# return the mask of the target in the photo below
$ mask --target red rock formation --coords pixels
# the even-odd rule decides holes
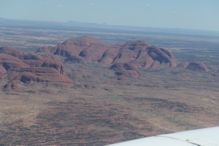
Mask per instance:
[[[85,62],[96,61],[111,65],[112,65],[112,69],[116,71],[116,74],[130,75],[136,77],[139,75],[138,69],[142,69],[155,68],[159,67],[161,64],[165,64],[171,67],[176,67],[176,60],[172,54],[168,51],[164,49],[149,45],[150,44],[143,40],[129,41],[123,44],[117,44],[113,45],[105,44],[101,41],[95,38],[89,37],[81,37],[79,38],[74,38],[57,45],[56,47],[47,47],[41,48],[36,52],[43,53],[48,53],[49,52],[56,55],[65,57],[65,61],[78,62]],[[136,68],[133,70],[128,70],[123,67],[130,64]]]
[[[111,65],[112,64],[113,64],[115,57],[118,55],[119,51],[119,47],[120,49],[121,45],[112,45],[111,47],[104,52],[100,59],[98,59],[98,62],[100,62]]]
[[[58,56],[63,56],[65,59],[65,61],[78,62],[85,62],[96,61],[111,65],[118,64],[132,64],[138,69],[158,68],[161,64],[167,65],[170,67],[176,67],[176,60],[173,54],[169,52],[169,51],[165,49],[152,46],[144,40],[139,40],[129,41],[123,44],[117,44],[113,45],[105,44],[101,41],[95,38],[91,37],[82,37],[70,39],[59,44],[55,47],[45,47],[41,48],[36,52],[47,54],[54,54]],[[182,67],[191,70],[206,71],[210,70],[202,63],[189,63],[185,62],[178,64],[178,67]],[[124,75],[124,70],[120,67]],[[22,52],[18,52],[18,54],[22,54]],[[14,50],[11,47],[10,50]],[[3,50],[6,52],[8,51]],[[0,69],[3,71],[5,70]],[[1,53],[1,48],[0,51]]]
[[[208,72],[209,70],[207,66],[203,63],[199,62],[191,62],[191,64],[190,62],[186,68],[187,69],[195,71],[203,71]]]
[[[138,77],[139,75],[139,71],[137,70],[144,68],[144,69],[153,68],[157,68],[162,64],[166,64],[171,67],[175,67],[176,65],[176,60],[172,54],[166,50],[152,46],[151,46],[145,41],[130,41],[121,46],[117,54],[114,58],[112,64],[113,64],[111,68],[115,70],[117,75],[128,75],[134,77]],[[108,57],[107,55],[104,57]]]
[[[18,89],[16,84],[20,82],[22,82],[26,84],[30,84],[38,82],[56,85],[65,86],[71,86],[73,85],[71,80],[66,77],[64,73],[64,67],[62,63],[57,60],[59,59],[53,59],[57,57],[39,55],[30,53],[26,53],[26,52],[9,47],[4,47],[0,48],[0,71],[2,79],[8,80],[8,83],[2,88],[6,90],[7,90],[11,89],[16,90]]]
[[[130,41],[120,46],[119,50],[115,57],[114,56],[112,64],[117,63],[130,63],[134,64],[139,68],[143,68],[147,69],[153,66],[154,65],[156,61],[157,66],[159,66],[161,64],[167,64],[171,67],[175,67],[176,65],[176,60],[172,54],[168,51],[161,48],[153,47],[155,46],[151,46],[145,41],[143,41],[139,40],[141,41]],[[105,58],[108,57],[106,53]]]
[[[139,77],[139,69],[157,68],[162,65],[166,65],[170,67],[176,67],[176,60],[174,56],[168,51],[164,49],[153,46],[143,40],[139,40],[129,41],[123,44],[116,44],[112,45],[106,44],[100,40],[90,37],[82,37],[70,39],[59,44],[55,47],[43,47],[38,49],[37,53],[27,53],[21,50],[18,50],[11,47],[0,47],[0,70],[1,78],[6,78],[11,81],[15,80],[20,81],[24,83],[28,83],[43,82],[61,85],[72,85],[72,81],[65,76],[63,63],[61,63],[64,58],[64,61],[79,62],[89,62],[96,61],[111,65],[111,69],[114,70],[116,75],[122,78],[123,75],[128,76]],[[196,63],[182,63],[177,66],[192,70],[204,71],[208,71],[206,64],[194,62]]]
[[[45,48],[48,49],[45,51],[41,51],[44,49],[42,48],[37,51],[40,52],[48,52],[48,50],[49,49],[53,54],[61,56],[66,57],[66,61],[77,62],[96,61],[101,57],[106,49],[110,47],[110,45],[104,44],[102,41],[92,37],[79,37],[81,38],[76,38],[70,39],[59,44],[56,47],[52,48]]]
[[[78,62],[85,61],[83,62],[95,61],[102,62],[107,64],[122,63],[133,63],[140,68],[147,68],[153,67],[155,63],[157,67],[161,64],[167,64],[172,67],[176,67],[176,60],[172,54],[168,51],[164,49],[151,46],[146,41],[142,40],[133,41],[129,41],[124,44],[120,44],[112,45],[105,44],[101,41],[95,38],[89,37],[82,37],[78,38],[74,38],[57,45],[56,47],[50,48],[48,47],[39,49],[38,52],[49,52],[53,54],[66,57],[66,61]]]
[[[183,62],[181,63],[180,63],[176,66],[178,67],[190,70],[197,71],[201,71],[208,72],[209,70],[207,66],[203,63],[199,62],[189,62],[191,63],[187,62]]]

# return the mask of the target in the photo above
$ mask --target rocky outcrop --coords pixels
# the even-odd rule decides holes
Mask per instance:
[[[191,62],[191,64],[190,62],[186,68],[187,69],[195,71],[203,71],[208,72],[209,70],[207,66],[203,63],[199,62]]]
[[[36,52],[41,53],[47,53],[49,52],[54,55],[63,56],[65,59],[65,61],[76,62],[86,62],[95,61],[111,65],[111,69],[115,70],[117,75],[121,74],[126,75],[130,75],[135,77],[139,75],[138,70],[141,69],[156,68],[161,65],[165,65],[171,67],[176,67],[176,60],[173,54],[172,54],[167,50],[153,46],[143,40],[129,41],[123,44],[116,44],[110,45],[103,42],[95,38],[89,37],[81,37],[77,38],[70,39],[64,42],[59,44],[55,47],[47,47],[41,48]],[[131,72],[123,67],[129,65],[136,67]],[[115,68],[116,65],[116,70]]]
[[[21,82],[25,84],[30,84],[38,82],[42,83],[59,85],[64,86],[71,86],[73,85],[72,81],[66,76],[63,63],[70,62],[98,62],[108,64],[110,69],[114,70],[116,76],[120,79],[124,79],[124,76],[138,77],[140,74],[140,69],[158,68],[161,66],[172,67],[176,67],[176,60],[173,54],[168,51],[168,50],[154,46],[152,46],[144,40],[137,40],[129,41],[125,43],[121,44],[106,44],[100,40],[92,37],[81,37],[79,38],[74,38],[67,40],[63,42],[54,47],[43,47],[38,49],[36,53],[29,53],[10,47],[0,47],[0,78],[8,80],[9,84],[5,85],[5,89],[14,88],[16,87],[16,83]],[[196,62],[188,63],[187,62],[178,64],[178,67],[182,67],[186,69],[198,71],[209,71],[208,67],[202,63]],[[11,81],[15,81],[12,85]]]
[[[104,51],[111,47],[103,42],[102,41],[92,37],[81,37],[79,38],[74,38],[67,40],[62,43],[59,44],[55,47],[44,47],[37,50],[38,53],[47,53],[49,52],[55,55],[61,56],[65,57],[65,61],[78,62],[82,62],[97,61],[103,55]]]
[[[209,72],[209,68],[204,63],[198,62],[189,62],[191,63],[187,62],[183,62],[177,65],[177,67],[178,67],[194,71],[200,71]]]
[[[48,47],[40,48],[37,52],[45,53],[49,52],[56,55],[65,57],[65,61],[79,62],[83,62],[96,61],[101,62],[112,65],[116,63],[130,63],[134,64],[139,67],[146,69],[152,67],[156,64],[157,67],[161,64],[166,64],[171,67],[176,67],[176,60],[174,56],[168,51],[164,49],[152,46],[144,40],[130,41],[123,44],[118,44],[110,45],[103,42],[95,38],[91,37],[81,37],[79,38],[75,38],[71,39],[59,44],[55,47]]]
[[[63,64],[53,57],[46,56],[35,54],[29,53],[9,47],[1,47],[0,50],[0,72],[2,79],[7,80],[9,82],[4,85],[3,89],[7,90],[11,89],[16,90],[18,89],[16,84],[20,82],[27,84],[30,84],[38,82],[43,83],[56,85],[65,86],[72,86],[73,84],[71,80],[66,76],[64,72],[64,68]]]
[[[145,41],[130,41],[121,46],[121,47],[116,57],[114,58],[113,63],[131,63],[135,64],[138,68],[142,68],[147,69],[152,67],[156,64],[158,66],[162,64],[166,64],[171,67],[175,67],[176,65],[176,60],[172,54],[168,51],[164,49],[153,46],[151,46]]]

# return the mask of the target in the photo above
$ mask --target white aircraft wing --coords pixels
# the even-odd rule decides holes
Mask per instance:
[[[219,127],[212,127],[214,128],[209,128],[193,130],[189,131],[180,132],[169,134],[160,135],[156,136],[143,138],[119,143],[110,145],[108,146],[219,146]]]

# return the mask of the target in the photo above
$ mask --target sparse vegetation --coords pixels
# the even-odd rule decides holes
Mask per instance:
[[[109,42],[119,42],[133,38],[145,39],[151,43],[156,44],[162,47],[176,47],[181,46],[178,51],[171,48],[174,55],[182,61],[193,61],[194,58],[199,61],[203,61],[209,66],[211,71],[207,72],[200,72],[188,70],[181,68],[167,68],[164,66],[154,69],[145,69],[139,70],[139,76],[133,77],[125,75],[126,79],[119,80],[112,69],[108,65],[98,62],[82,62],[76,63],[68,62],[64,62],[65,75],[72,80],[75,86],[69,87],[62,87],[45,83],[38,83],[28,84],[22,83],[16,84],[20,91],[10,90],[0,90],[0,143],[8,145],[51,145],[55,144],[72,145],[101,145],[120,141],[165,133],[191,129],[215,126],[219,124],[219,69],[216,58],[218,58],[218,51],[213,53],[212,48],[216,46],[219,40],[214,39],[207,39],[206,47],[210,47],[208,51],[197,51],[199,39],[195,37],[193,41],[187,42],[185,37],[178,37],[172,45],[171,36],[160,36],[156,38],[148,34],[113,34],[109,35],[109,32],[78,32],[67,30],[44,30],[43,32],[39,29],[13,28],[10,32],[7,28],[0,27],[2,36],[0,43],[2,45],[7,45],[33,49],[46,45],[53,45],[62,40],[70,37],[91,34],[100,37]],[[8,81],[1,75],[0,84],[2,88]],[[51,64],[44,64],[43,67],[58,67]],[[205,60],[203,59],[210,54],[213,56]],[[188,50],[189,47],[194,47],[195,49]],[[25,39],[31,41],[25,43]]]

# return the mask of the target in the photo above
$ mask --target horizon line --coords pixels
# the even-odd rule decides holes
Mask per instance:
[[[49,23],[66,24],[71,24],[72,22],[72,26],[75,22],[75,24],[80,23],[86,25],[94,25],[103,26],[114,27],[116,28],[121,27],[120,30],[123,27],[127,28],[144,29],[159,29],[164,31],[165,30],[175,31],[179,33],[180,32],[182,33],[184,31],[202,32],[203,33],[205,32],[219,34],[219,30],[206,29],[202,29],[186,28],[168,27],[161,27],[145,26],[127,25],[112,24],[104,23],[91,22],[77,21],[72,20],[64,21],[58,21],[40,20],[25,19],[15,18],[10,18],[0,17],[0,20],[13,21],[23,21],[32,22]]]

